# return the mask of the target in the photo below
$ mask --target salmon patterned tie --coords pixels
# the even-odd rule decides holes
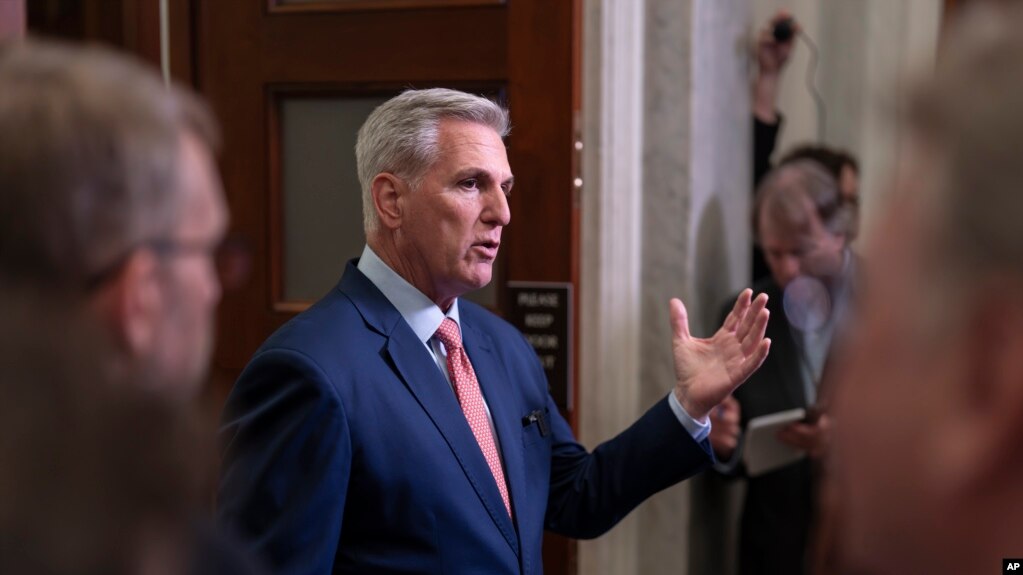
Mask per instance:
[[[508,490],[502,466],[487,414],[483,398],[477,378],[468,357],[463,348],[458,325],[451,318],[445,318],[435,335],[444,345],[447,353],[447,366],[449,375],[462,410],[489,466],[497,485],[508,514],[512,515]]]

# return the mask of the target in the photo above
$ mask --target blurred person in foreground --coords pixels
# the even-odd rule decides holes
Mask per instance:
[[[212,154],[219,136],[207,107],[185,90],[165,85],[156,73],[130,58],[104,49],[29,40],[0,46],[0,204],[0,279],[9,284],[33,286],[65,296],[95,314],[109,331],[114,344],[111,362],[128,371],[144,365],[151,375],[137,382],[176,399],[193,398],[203,381],[212,347],[214,310],[221,294],[213,257],[227,227],[227,211]]]
[[[552,399],[535,350],[512,325],[460,296],[490,283],[504,228],[510,223],[509,197],[514,180],[503,140],[510,128],[507,110],[486,99],[451,89],[409,90],[376,108],[360,129],[356,150],[362,188],[367,244],[360,258],[349,262],[337,287],[270,337],[251,360],[232,391],[225,410],[226,455],[218,504],[220,515],[281,573],[541,573],[543,530],[589,539],[605,532],[648,497],[696,473],[711,462],[706,413],[754,372],[768,352],[766,298],[743,291],[721,329],[710,339],[691,338],[683,303],[671,300],[670,315],[676,376],[670,391],[624,432],[589,451],[580,445]]]
[[[1003,558],[1023,557],[1023,438],[1023,247],[1020,221],[1023,216],[1023,160],[1023,110],[1020,106],[1023,79],[1023,6],[1006,2],[968,11],[947,38],[933,78],[920,86],[908,112],[910,128],[902,150],[894,202],[871,245],[860,326],[844,359],[835,404],[835,499],[841,506],[837,531],[847,572],[951,574],[997,572]]]
[[[848,248],[847,234],[852,216],[842,199],[837,181],[819,163],[806,159],[783,164],[764,177],[755,200],[755,232],[772,274],[754,285],[755,291],[767,293],[771,318],[766,334],[772,341],[772,352],[746,386],[741,387],[712,412],[710,441],[719,460],[714,469],[725,475],[746,475],[741,461],[745,428],[751,419],[797,408],[820,412],[826,404],[821,385],[833,340],[848,313],[856,262]],[[765,573],[806,574],[809,534],[814,515],[813,499],[817,480],[817,461],[827,453],[832,419],[825,412],[816,419],[788,425],[778,438],[809,457],[760,475],[747,477],[739,540],[739,571],[742,575]]]
[[[190,534],[190,510],[199,503],[204,463],[194,420],[186,410],[136,386],[126,386],[103,359],[111,353],[109,337],[91,319],[57,294],[34,290],[0,288],[0,397],[0,573],[7,575],[175,575],[189,573],[188,566],[198,559]]]
[[[186,90],[165,85],[156,73],[135,60],[104,49],[28,40],[0,45],[0,257],[0,283],[16,290],[37,291],[98,322],[110,343],[96,359],[112,372],[113,381],[140,388],[168,403],[190,403],[204,381],[213,339],[213,314],[221,292],[213,257],[227,227],[227,212],[212,153],[217,141],[216,127],[206,106]],[[232,545],[197,521],[198,547],[193,572],[251,572],[251,565]],[[55,348],[64,345],[60,328],[49,332]],[[60,414],[44,410],[30,414],[43,420]]]

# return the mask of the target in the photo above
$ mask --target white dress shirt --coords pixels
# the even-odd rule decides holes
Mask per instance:
[[[446,313],[424,294],[389,267],[367,244],[356,266],[382,293],[385,297],[399,312],[433,358],[438,368],[450,385],[451,383],[447,368],[446,351],[443,344],[434,335],[445,318],[451,318],[461,329],[457,298]],[[691,417],[685,410],[672,391],[669,395],[669,406],[682,425],[695,441],[701,442],[709,435],[711,427],[709,421],[700,422]],[[498,438],[489,409],[484,398],[484,404],[496,443]],[[498,453],[501,447],[498,442]]]

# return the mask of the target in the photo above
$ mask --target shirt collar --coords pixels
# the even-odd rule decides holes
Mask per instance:
[[[456,322],[461,330],[457,298],[446,314],[424,294],[388,266],[367,244],[358,262],[357,267],[383,294],[388,301],[396,308],[420,340],[425,344],[432,338],[443,321],[447,317]]]

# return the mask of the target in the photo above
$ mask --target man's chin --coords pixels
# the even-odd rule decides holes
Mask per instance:
[[[193,400],[200,395],[204,387],[208,384],[210,377],[210,353],[203,351],[170,365],[155,365],[150,367],[147,381],[142,383],[154,389],[158,393],[172,400],[185,402]]]
[[[473,291],[485,287],[491,283],[493,272],[491,263],[488,262],[484,263],[476,263],[467,278],[466,285],[468,291]]]

